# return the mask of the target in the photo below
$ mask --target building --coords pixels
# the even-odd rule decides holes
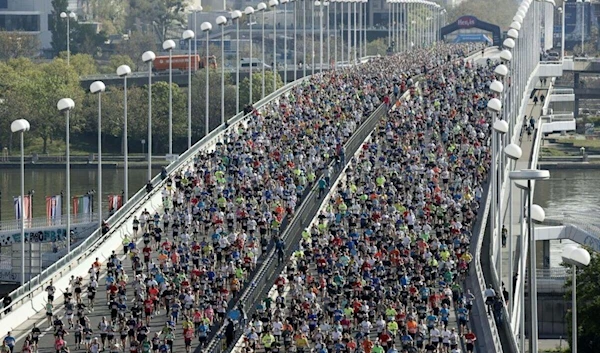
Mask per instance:
[[[51,47],[51,33],[48,27],[48,20],[52,10],[52,0],[0,0],[0,30],[11,32],[19,32],[38,35],[43,50]],[[69,0],[69,8],[75,11],[77,4],[77,0]]]

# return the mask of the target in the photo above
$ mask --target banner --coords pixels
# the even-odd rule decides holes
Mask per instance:
[[[111,213],[119,209],[123,206],[123,196],[121,195],[109,195],[108,198],[109,212]]]
[[[24,214],[25,220],[31,220],[32,216],[32,207],[31,196],[29,195],[25,195],[24,200]],[[19,220],[21,219],[22,210],[21,209],[21,198],[22,197],[18,196],[17,197],[13,197],[13,201],[14,205],[16,219]]]
[[[82,196],[77,196],[73,197],[72,204],[73,202],[73,214],[77,215],[90,214],[92,213],[91,207],[92,203],[89,195],[80,195]]]
[[[53,196],[46,196],[46,212],[48,220],[56,221],[61,219],[62,215],[62,195],[57,195]]]

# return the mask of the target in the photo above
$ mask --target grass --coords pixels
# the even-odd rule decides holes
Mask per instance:
[[[573,147],[579,148],[583,147],[593,149],[600,149],[600,140],[592,139],[591,140],[585,139],[557,139],[555,142],[560,144],[569,145]]]
[[[568,156],[571,154],[566,153],[566,152],[555,147],[542,147],[541,150],[541,156],[558,157]]]

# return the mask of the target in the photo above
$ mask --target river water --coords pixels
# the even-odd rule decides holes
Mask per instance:
[[[600,215],[600,170],[574,170],[551,170],[551,179],[537,183],[534,201],[544,208],[547,218],[553,218],[564,219],[566,214],[569,222],[577,224],[593,224],[600,225],[600,219],[595,215]],[[26,169],[25,174],[25,191],[34,189],[33,206],[34,217],[46,217],[45,196],[58,194],[65,189],[65,176],[64,169]],[[15,220],[12,197],[18,195],[20,186],[19,169],[0,170],[1,212],[2,220]],[[71,171],[72,184],[71,191],[72,196],[84,194],[89,190],[97,190],[97,171],[95,167],[88,169],[75,169]],[[123,171],[119,169],[103,169],[103,194],[104,212],[108,207],[108,195],[118,193],[123,189]],[[129,169],[129,189],[131,196],[147,183],[146,174],[146,169]],[[551,241],[551,266],[559,265],[562,246],[559,241]],[[159,173],[157,168],[153,173]]]
[[[62,168],[56,169],[30,168],[25,170],[25,191],[34,190],[32,209],[34,217],[46,217],[46,196],[56,195],[65,190],[65,170]],[[12,197],[20,195],[20,169],[6,169],[0,171],[0,185],[1,197],[0,201],[1,213],[1,220],[15,220],[15,214]],[[76,196],[84,194],[91,190],[97,190],[97,167],[86,169],[71,169],[71,196]],[[124,187],[124,174],[122,169],[111,169],[105,168],[102,173],[103,197],[103,209],[105,213],[108,209],[108,194],[120,194]],[[134,194],[147,183],[147,169],[129,169],[129,190],[130,196]],[[159,168],[153,174],[159,173]]]
[[[589,170],[574,169],[570,170],[551,170],[549,180],[536,183],[534,202],[543,207],[546,213],[546,218],[563,220],[576,225],[591,225],[600,226],[600,186],[600,170]],[[557,241],[550,242],[550,266],[554,267],[559,265],[561,261],[561,254],[565,243],[570,243],[570,241]]]

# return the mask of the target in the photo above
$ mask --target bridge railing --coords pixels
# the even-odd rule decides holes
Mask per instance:
[[[0,317],[6,314],[8,309],[14,309],[22,305],[44,290],[51,280],[60,278],[62,273],[76,267],[84,261],[89,261],[89,255],[101,244],[114,235],[118,236],[115,231],[118,227],[128,220],[137,209],[137,205],[149,195],[143,187],[139,190],[117,211],[107,220],[111,227],[111,231],[103,235],[99,228],[89,237],[65,256],[8,295],[14,300],[9,306],[0,310]],[[232,131],[249,118],[250,114],[239,113],[228,120],[228,124],[219,126],[191,147],[165,168],[169,174],[186,167],[193,163],[193,158],[200,150],[214,148],[224,133]],[[304,82],[305,78],[301,78],[280,88],[262,99],[254,105],[255,109],[260,109],[275,98],[288,92],[300,83]],[[154,188],[150,195],[157,193],[163,182],[160,175],[156,175],[151,181]]]
[[[25,221],[25,226],[26,232],[34,228],[39,228],[51,226],[55,226],[66,225],[68,215],[64,215],[57,219],[50,219],[43,217],[38,217],[31,219]],[[71,225],[88,222],[94,222],[98,220],[97,213],[91,213],[87,214],[75,215],[70,215]],[[0,231],[21,230],[20,220],[14,220],[5,220],[0,222]]]
[[[551,93],[557,95],[570,94],[574,94],[574,89],[564,88],[554,88]]]
[[[544,115],[539,118],[542,119],[547,122],[569,121],[570,121],[574,119],[574,114],[572,113],[565,113],[561,114],[556,114]]]

